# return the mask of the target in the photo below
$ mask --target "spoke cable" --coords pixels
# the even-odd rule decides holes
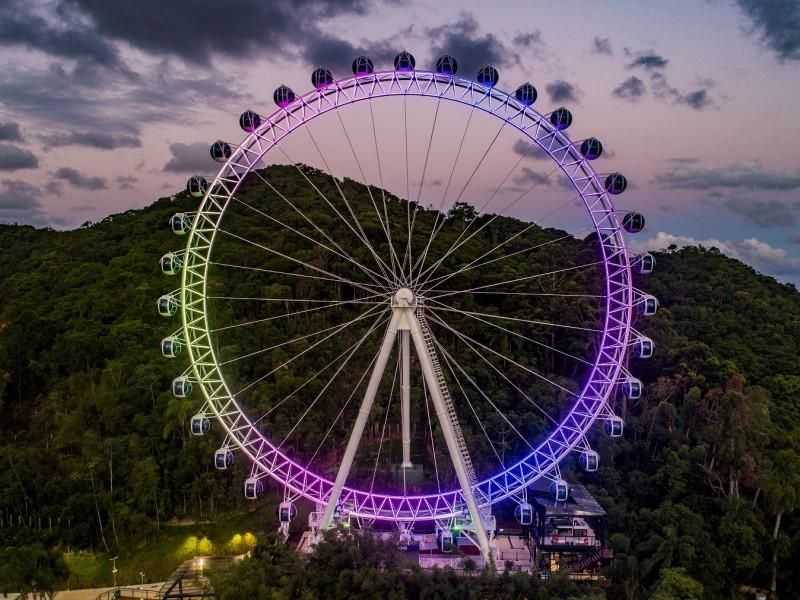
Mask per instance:
[[[515,361],[499,352],[461,332],[456,330],[440,318],[434,315],[434,320],[464,341],[468,340],[495,355],[501,359],[512,364],[517,367],[561,390],[577,398],[581,397],[574,392],[532,369]]]
[[[344,192],[328,163],[310,129],[309,127],[304,127],[322,161],[336,188],[361,235],[362,240],[372,254],[384,276],[387,281],[391,280],[389,273],[391,270],[376,251],[370,242]]]
[[[280,449],[283,445],[291,436],[297,428],[327,390],[339,374],[358,350],[366,339],[369,337],[376,328],[374,325],[364,334],[353,349],[342,363],[333,374],[303,413],[292,428],[286,435],[276,449]]]
[[[374,485],[378,468],[389,415],[396,384],[400,363],[400,354],[398,351],[398,360],[394,371],[390,393],[388,398],[386,411],[381,432],[381,436],[373,470],[369,491],[370,496],[373,493]]]
[[[258,319],[228,325],[209,330],[209,334],[230,329],[266,322],[278,319],[287,318],[298,315],[342,306],[348,304],[353,304],[353,302],[348,300],[342,301],[332,301],[324,306],[317,306],[309,308]],[[375,304],[378,302],[374,302],[370,304]],[[378,297],[377,293],[374,297]]]
[[[283,404],[298,393],[299,391],[323,373],[345,355],[362,342],[365,338],[360,339],[355,342],[323,367],[315,371],[315,373],[276,404],[254,422],[254,425],[259,423],[276,410]],[[378,318],[369,329],[366,335],[371,333],[384,322],[388,319],[385,317],[382,319]]]
[[[327,233],[322,229],[282,193],[257,171],[253,171],[264,183],[286,203],[300,216],[307,222],[327,240],[341,253],[340,256],[351,262],[358,267],[379,285],[383,285],[375,278],[383,278],[383,275],[378,273],[357,261],[347,252]],[[292,165],[311,183],[309,179],[297,164]],[[322,194],[315,185],[314,187],[318,193]],[[287,159],[291,160],[285,152]],[[315,240],[311,240],[316,243],[320,243]]]
[[[437,345],[443,353],[447,360],[452,361],[464,376],[509,426],[532,451],[534,448],[528,441],[517,429],[500,409],[466,372],[463,368],[447,351],[437,340]],[[497,456],[504,468],[505,468],[503,461]],[[448,365],[452,372],[452,366]],[[453,371],[453,376],[455,379],[455,374]],[[466,395],[462,387],[462,392]],[[497,454],[496,449],[494,454]]]

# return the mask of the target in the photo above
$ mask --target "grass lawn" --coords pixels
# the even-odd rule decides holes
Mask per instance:
[[[256,511],[244,513],[230,514],[213,522],[162,526],[158,534],[147,539],[133,542],[131,546],[121,548],[115,554],[86,552],[71,552],[64,555],[70,573],[69,588],[73,589],[109,586],[113,584],[111,556],[117,555],[117,584],[122,585],[132,585],[140,582],[139,572],[145,573],[145,582],[156,582],[165,580],[182,562],[196,555],[221,555],[240,554],[246,551],[268,532],[273,532],[278,528],[273,506],[262,505]]]

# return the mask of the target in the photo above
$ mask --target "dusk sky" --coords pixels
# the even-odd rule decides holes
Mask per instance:
[[[0,1],[0,221],[67,229],[131,208],[140,208],[180,190],[194,171],[212,177],[218,166],[207,156],[210,143],[219,138],[235,142],[243,137],[236,120],[248,107],[265,115],[273,112],[272,90],[283,83],[300,93],[310,90],[311,69],[323,64],[337,76],[349,75],[351,60],[362,52],[372,57],[378,69],[388,69],[395,54],[405,48],[416,56],[418,68],[428,68],[445,51],[459,59],[459,75],[470,77],[487,62],[499,68],[500,88],[511,91],[528,80],[540,91],[535,107],[543,113],[565,104],[575,115],[572,139],[595,135],[606,143],[608,167],[626,173],[632,185],[620,205],[645,213],[649,224],[634,242],[638,248],[697,243],[715,247],[781,280],[800,283],[800,4],[797,0],[544,2],[532,1],[495,2],[327,0],[202,0],[114,2],[108,0]],[[504,154],[512,162],[515,156],[510,143]]]

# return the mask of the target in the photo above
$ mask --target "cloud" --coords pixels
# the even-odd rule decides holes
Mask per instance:
[[[634,60],[626,66],[630,69],[641,68],[650,71],[662,69],[666,67],[669,62],[669,60],[651,50],[646,52],[641,52],[636,54]],[[626,48],[626,54],[632,54]]]
[[[674,245],[679,247],[690,246],[715,247],[728,256],[742,261],[753,266],[762,271],[771,275],[795,276],[800,275],[800,258],[791,256],[784,250],[773,246],[754,237],[739,241],[724,241],[717,239],[709,239],[701,240],[693,237],[676,235],[663,232],[659,232],[656,237],[642,242],[634,241],[630,244],[633,251],[662,250]]]
[[[164,166],[163,171],[184,173],[185,172],[197,172],[202,173],[209,170],[211,163],[211,159],[209,153],[209,144],[205,142],[197,142],[193,143],[173,143],[169,147],[172,157]]]
[[[514,177],[513,182],[517,188],[525,188],[534,185],[540,185],[549,186],[553,183],[549,178],[548,173],[536,171],[528,167],[522,167],[519,173]]]
[[[138,137],[143,126],[165,123],[176,124],[191,123],[195,125],[208,116],[208,107],[234,103],[242,105],[251,98],[242,92],[231,74],[210,69],[194,70],[176,66],[166,59],[143,68],[143,74],[131,77],[114,70],[93,70],[88,75],[77,65],[50,63],[45,66],[12,64],[0,69],[0,104],[13,107],[15,114],[36,122],[47,122],[55,131],[82,132],[72,139],[69,135],[55,135],[55,141],[81,141],[85,143],[106,143],[93,132],[103,132],[112,136],[112,144],[133,147],[133,137]],[[178,97],[181,110],[175,110]]]
[[[762,190],[791,190],[800,188],[800,171],[772,172],[765,170],[759,161],[741,161],[722,167],[702,167],[692,163],[686,164],[678,164],[672,169],[655,176],[655,181],[663,187],[670,189],[683,189],[704,190],[718,188]]]
[[[789,241],[793,243],[800,244],[800,233],[795,233],[797,234],[794,234],[789,237]]]
[[[89,176],[82,173],[75,169],[67,167],[61,167],[51,174],[57,180],[65,181],[77,188],[93,191],[107,189],[107,180],[103,177]]]
[[[679,97],[678,101],[687,105],[691,108],[698,110],[704,108],[712,103],[712,102],[707,89],[700,89],[685,94]]]
[[[0,4],[0,46],[21,46],[42,51],[51,55],[63,58],[88,60],[107,67],[123,67],[117,49],[112,43],[101,36],[92,25],[72,11],[60,6],[54,19],[48,19],[33,12],[29,2],[11,0]]]
[[[684,92],[670,84],[664,71],[670,61],[661,55],[651,50],[634,53],[626,47],[624,53],[634,59],[627,65],[627,69],[642,69],[650,74],[651,88],[654,97],[677,104],[685,105],[695,110],[701,110],[715,104],[710,92],[715,85],[715,80],[708,78],[698,78],[695,89]],[[630,77],[613,91],[612,95],[629,100],[634,101],[646,93],[644,82],[636,77]]]
[[[138,180],[138,178],[134,176],[117,176],[116,181],[120,190],[134,189],[134,185]]]
[[[695,157],[673,157],[665,160],[667,162],[672,164],[681,165],[690,165],[699,163],[701,161]]]
[[[110,150],[120,148],[137,148],[142,146],[141,140],[137,135],[115,134],[103,131],[87,131],[79,132],[59,133],[41,137],[42,141],[49,147],[56,147],[76,145],[89,147],[99,149]]]
[[[480,68],[488,64],[498,67],[503,66],[513,66],[519,64],[520,60],[519,55],[503,43],[501,39],[490,33],[481,35],[479,31],[478,22],[470,13],[462,12],[458,20],[453,23],[426,29],[426,35],[432,42],[432,54],[437,57],[443,54],[449,54],[457,59],[459,72],[468,77],[474,77]]]
[[[633,102],[637,101],[646,94],[646,87],[643,81],[635,75],[631,75],[612,91],[612,95],[619,98]]]
[[[698,89],[685,93],[670,85],[665,75],[660,72],[653,72],[651,76],[653,94],[659,99],[670,100],[678,104],[684,104],[696,110],[700,110],[714,104],[713,100],[709,92],[714,86],[715,82],[708,78],[699,80],[698,85],[700,86]]]
[[[612,47],[611,43],[610,38],[603,38],[599,36],[595,36],[592,42],[591,51],[596,54],[612,55],[613,53]]]
[[[134,3],[110,2],[103,0],[67,0],[68,4],[94,23],[98,33],[105,38],[122,41],[155,56],[173,55],[191,63],[208,66],[214,57],[245,58],[267,50],[280,51],[282,55],[293,50],[300,56],[307,57],[316,53],[309,50],[322,38],[336,39],[323,33],[317,24],[328,22],[331,18],[343,15],[364,15],[373,3],[366,0],[231,0],[224,2],[213,0],[186,0],[167,2],[159,0],[140,0]]]
[[[37,157],[29,151],[12,144],[4,143],[0,143],[0,171],[12,171],[20,169],[36,168],[39,164]]]
[[[722,205],[729,210],[745,217],[757,225],[764,228],[785,227],[797,225],[797,214],[800,210],[800,202],[788,203],[773,199],[767,200],[752,199],[741,196],[734,196],[724,201]]]
[[[545,44],[542,38],[541,30],[537,29],[530,32],[518,32],[512,40],[514,46],[523,47],[530,50],[540,49],[544,49]]]
[[[800,60],[800,4],[795,0],[736,0],[736,3],[752,22],[754,32],[758,34],[762,43],[775,54],[780,62],[787,62]]]
[[[63,187],[62,181],[58,180],[50,180],[44,185],[44,189],[47,194],[54,195],[59,195]]]
[[[386,65],[391,64],[397,52],[397,44],[390,39],[378,41],[367,41],[356,46],[346,39],[339,38],[325,32],[315,33],[314,39],[301,48],[300,57],[306,64],[315,66],[326,65],[332,68],[338,66],[349,69],[351,62],[355,57],[363,55],[370,57],[376,65]]]
[[[43,212],[39,198],[40,190],[36,187],[26,182],[18,180],[2,180],[0,191],[0,222],[29,224],[36,226],[47,226],[47,220]]]
[[[20,127],[18,123],[12,122],[4,122],[0,124],[0,141],[13,141],[22,142],[22,137]]]
[[[556,80],[546,85],[546,89],[551,101],[555,103],[572,102],[578,102],[580,91],[576,86],[564,80]]]
[[[548,160],[550,159],[549,155],[536,145],[521,138],[516,138],[512,146],[512,151],[517,155],[536,160]]]

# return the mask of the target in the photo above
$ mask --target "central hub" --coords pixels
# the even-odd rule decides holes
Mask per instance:
[[[394,296],[394,302],[396,306],[405,307],[409,307],[413,305],[414,301],[414,294],[409,288],[403,287],[396,292]]]

